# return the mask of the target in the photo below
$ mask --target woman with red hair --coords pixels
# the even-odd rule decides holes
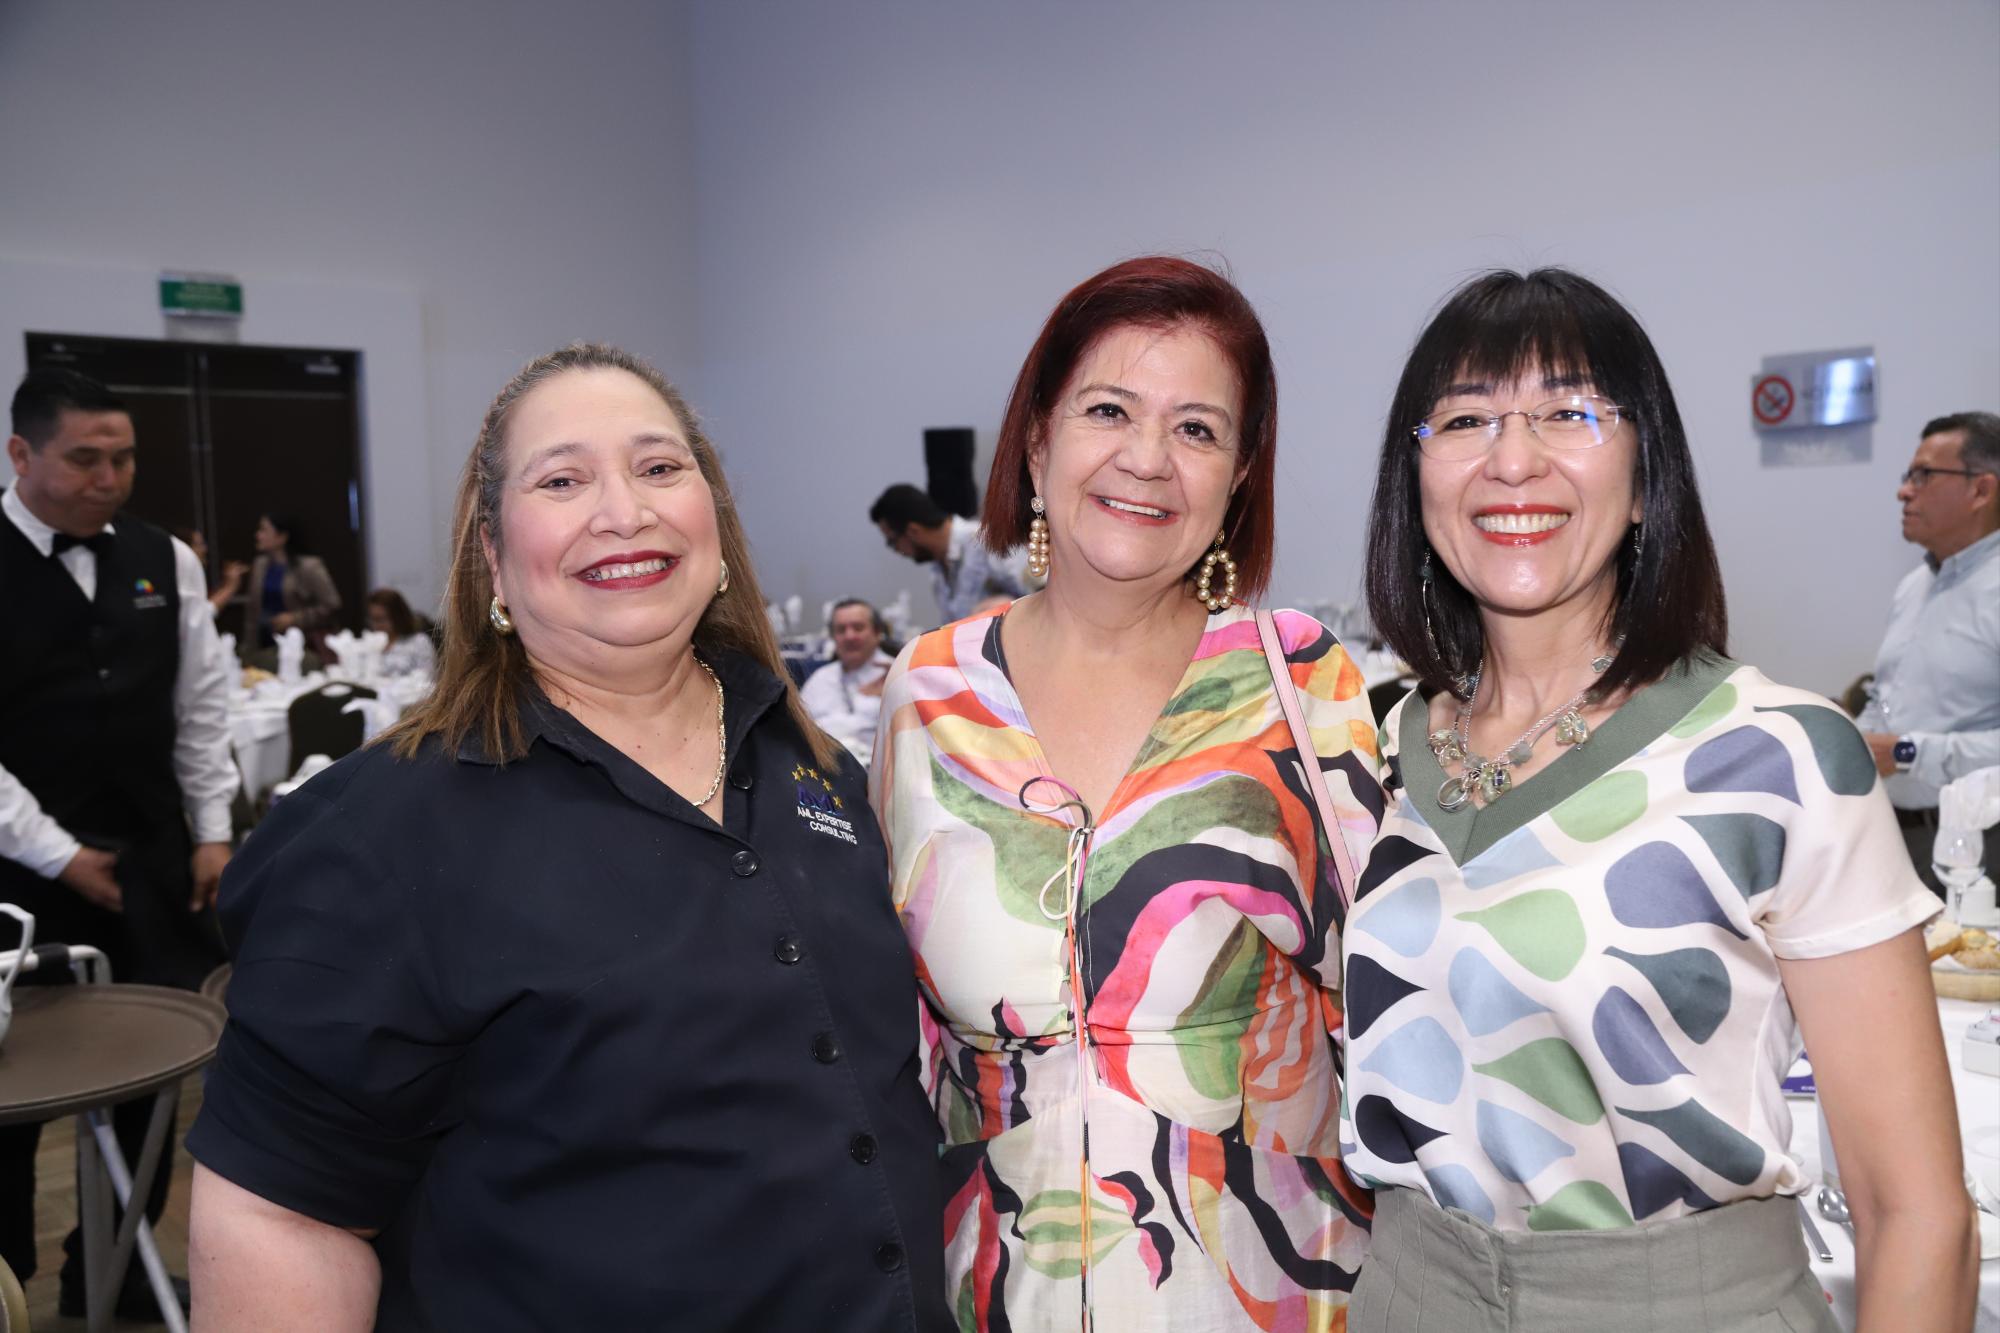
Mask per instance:
[[[1365,848],[1382,811],[1373,726],[1359,672],[1327,629],[1297,612],[1254,613],[1243,603],[1265,589],[1272,555],[1276,392],[1268,344],[1253,309],[1229,281],[1194,262],[1158,257],[1126,261],[1084,282],[1058,304],[1022,367],[1005,415],[982,519],[993,550],[1027,544],[1043,590],[920,637],[901,654],[885,685],[871,793],[891,851],[893,894],[916,955],[923,1000],[923,1074],[945,1133],[947,1293],[963,1328],[1325,1329],[1337,1327],[1365,1247],[1368,1203],[1338,1165],[1340,865]]]

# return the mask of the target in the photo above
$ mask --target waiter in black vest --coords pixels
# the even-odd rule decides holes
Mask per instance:
[[[99,383],[69,370],[29,372],[13,397],[8,456],[17,478],[0,498],[0,898],[35,913],[38,940],[95,945],[108,956],[114,980],[195,988],[222,957],[211,906],[230,848],[230,800],[239,780],[229,749],[226,711],[228,672],[207,607],[204,570],[189,548],[156,527],[119,512],[134,485],[135,427],[123,404]],[[34,1268],[34,1159],[40,1126],[0,1129],[0,1255],[24,1279]],[[114,1123],[128,1161],[138,1161],[150,1098],[118,1108]],[[71,1234],[61,1313],[82,1313],[79,1240]],[[133,1267],[118,1312],[157,1316],[137,1266]],[[156,1221],[164,1205],[171,1162],[164,1155],[147,1204]],[[0,950],[17,942],[14,923],[0,917]]]

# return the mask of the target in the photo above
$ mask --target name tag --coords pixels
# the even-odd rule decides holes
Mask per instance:
[[[149,579],[141,578],[134,582],[134,609],[139,610],[163,608],[168,605],[168,599],[157,591],[155,586]]]

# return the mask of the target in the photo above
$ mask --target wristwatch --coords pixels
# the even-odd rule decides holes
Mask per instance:
[[[1892,756],[1898,773],[1907,772],[1917,759],[1917,747],[1915,742],[1910,736],[1898,736],[1892,750]]]

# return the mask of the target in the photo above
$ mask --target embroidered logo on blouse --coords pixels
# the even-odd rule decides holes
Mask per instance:
[[[840,815],[845,806],[840,797],[834,793],[832,783],[810,767],[797,764],[792,771],[797,799],[797,814],[812,831],[834,837],[851,845],[859,845],[852,822]]]
[[[153,609],[167,606],[167,599],[156,591],[155,586],[148,578],[138,578],[134,584],[135,599],[133,604],[135,609]]]

